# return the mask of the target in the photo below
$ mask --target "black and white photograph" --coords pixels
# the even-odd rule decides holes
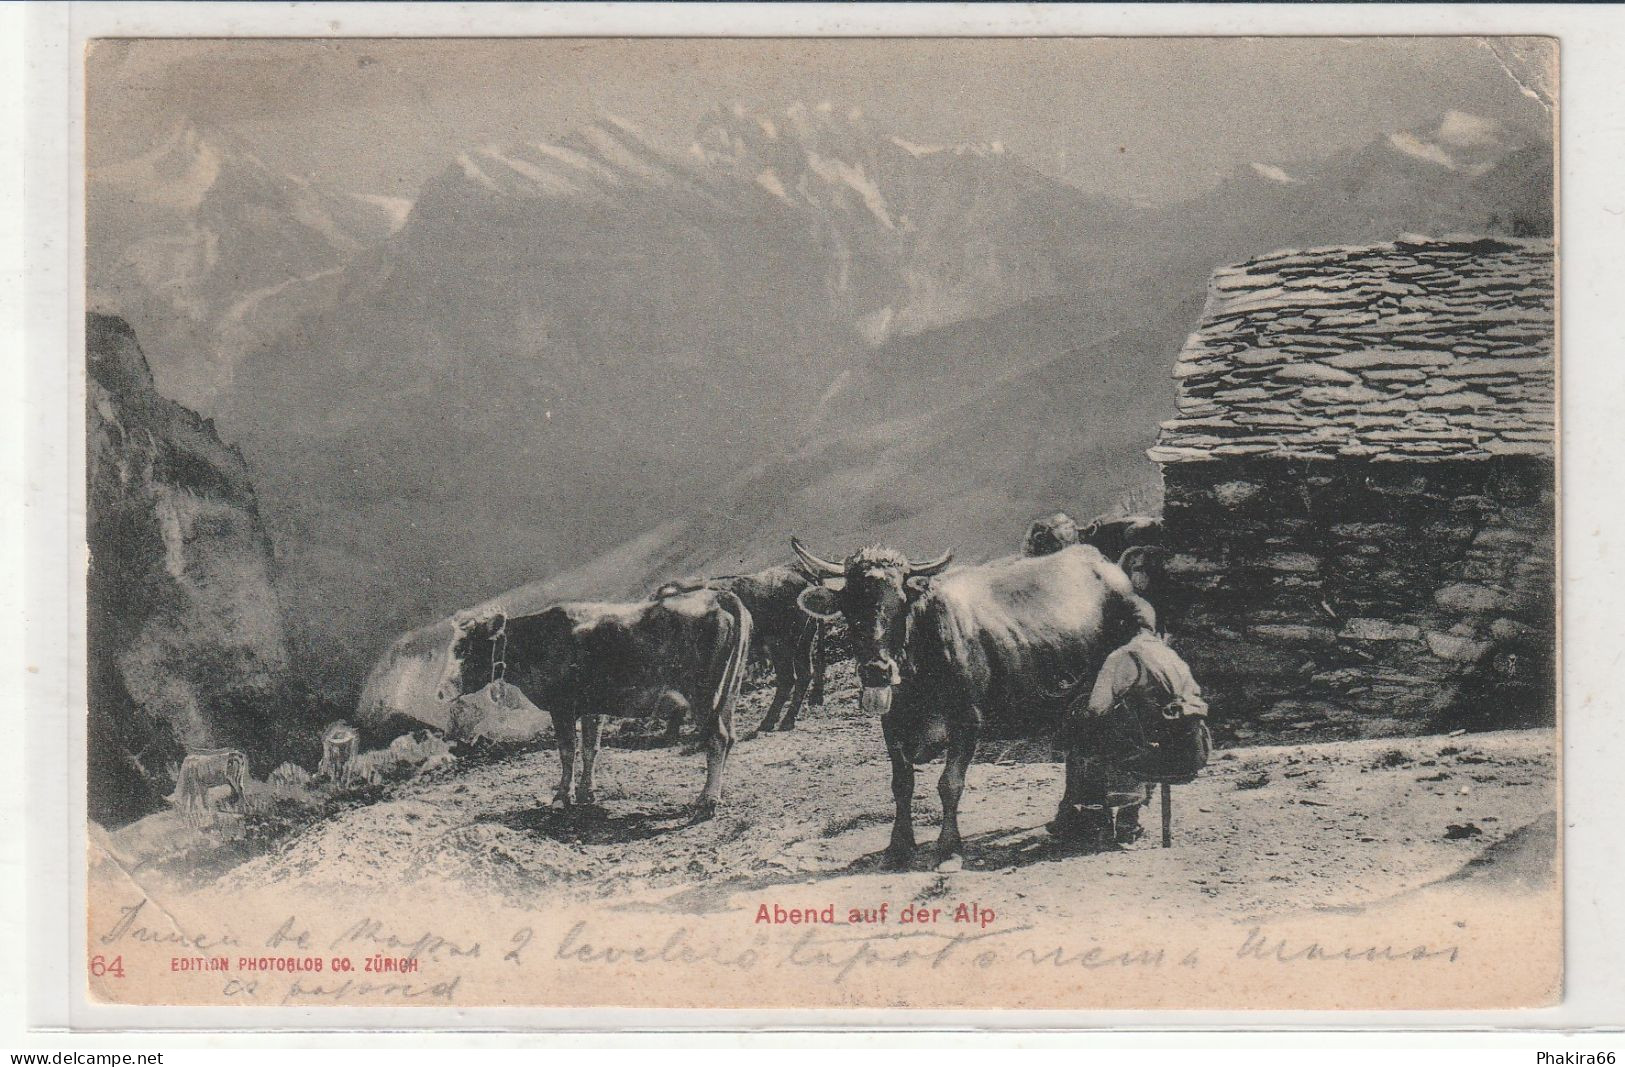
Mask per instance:
[[[1537,1009],[1562,999],[1558,423],[1557,41],[1544,37],[513,38],[101,37],[84,54],[85,857],[89,998],[107,1004],[393,1008]]]

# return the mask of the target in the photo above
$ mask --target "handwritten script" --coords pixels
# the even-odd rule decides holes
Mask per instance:
[[[987,930],[980,921],[894,928],[839,922],[806,927],[717,925],[694,920],[673,926],[581,919],[569,922],[562,933],[521,926],[485,941],[414,926],[395,926],[389,916],[329,917],[315,924],[291,914],[265,926],[259,937],[184,928],[178,918],[145,899],[119,907],[112,922],[92,937],[101,948],[167,952],[164,970],[214,981],[226,999],[289,1004],[392,1002],[454,1003],[465,984],[493,967],[516,976],[528,973],[541,982],[585,969],[754,973],[790,970],[812,980],[839,986],[862,974],[946,971],[1149,973],[1238,966],[1310,968],[1456,964],[1463,956],[1458,944],[1419,941],[1342,943],[1332,938],[1304,936],[1296,924],[1290,934],[1257,925],[1190,944],[1112,940],[1109,933],[1014,924]]]
[[[1030,925],[988,932],[916,930],[847,934],[823,928],[806,929],[787,942],[758,937],[750,946],[706,940],[684,925],[657,939],[631,940],[622,931],[596,930],[585,920],[574,923],[558,942],[551,958],[563,965],[661,965],[706,966],[739,971],[793,966],[843,984],[854,972],[870,967],[938,969],[959,964],[981,970],[1014,964],[1032,967],[1136,970],[1202,967],[1205,953],[1239,960],[1282,965],[1313,963],[1455,963],[1461,954],[1457,945],[1332,944],[1314,940],[1297,941],[1269,935],[1260,926],[1249,929],[1234,945],[1215,949],[1147,944],[1115,946],[1092,941],[1032,943]]]

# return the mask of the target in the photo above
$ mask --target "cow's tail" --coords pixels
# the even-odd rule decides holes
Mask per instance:
[[[806,639],[807,645],[806,654],[803,659],[809,671],[810,687],[807,697],[807,702],[815,707],[825,704],[825,686],[827,670],[827,624],[814,620],[810,620]]]
[[[749,611],[733,592],[719,591],[715,594],[719,604],[733,619],[733,634],[713,697],[710,717],[715,730],[721,731],[726,739],[733,740],[733,716],[746,668],[751,641],[753,622]]]

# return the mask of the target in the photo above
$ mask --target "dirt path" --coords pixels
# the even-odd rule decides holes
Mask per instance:
[[[963,805],[964,868],[931,870],[927,848],[908,872],[881,868],[893,808],[879,730],[841,685],[791,733],[755,737],[737,746],[719,816],[693,825],[686,812],[703,779],[703,755],[660,747],[606,747],[599,764],[599,811],[549,811],[558,762],[549,750],[388,786],[382,799],[337,811],[248,862],[200,871],[93,855],[91,928],[105,939],[141,904],[141,923],[159,931],[151,945],[115,939],[132,966],[159,976],[140,991],[154,1002],[215,1002],[233,988],[207,973],[169,973],[172,940],[210,938],[280,951],[421,953],[427,987],[460,1004],[828,1006],[1452,1006],[1544,1003],[1560,966],[1560,899],[1552,892],[1556,839],[1555,739],[1552,730],[1261,747],[1220,752],[1195,783],[1176,789],[1174,848],[1160,849],[1154,812],[1144,841],[1124,850],[1088,854],[1059,846],[1044,829],[1060,793],[1060,764],[1031,760],[1037,746],[992,745],[971,771]],[[258,1003],[409,1003],[398,987],[270,976],[258,985]],[[935,837],[939,764],[919,775],[915,809],[922,846]],[[763,925],[763,907],[833,912],[833,925]],[[1309,951],[1330,953],[1309,978],[1298,962]],[[766,693],[753,693],[743,721],[754,722]],[[1485,974],[1513,984],[1488,991]]]
[[[372,891],[450,880],[512,907],[568,899],[692,914],[726,911],[789,898],[923,898],[950,893],[1063,918],[1128,907],[1151,914],[1243,917],[1356,906],[1397,896],[1440,879],[1555,808],[1553,733],[1545,730],[1253,748],[1220,753],[1196,783],[1175,790],[1174,849],[1158,848],[1154,811],[1144,841],[1123,851],[1085,855],[1058,845],[1043,828],[1059,796],[1059,764],[992,760],[972,767],[963,806],[965,869],[951,874],[931,871],[925,847],[913,872],[885,872],[878,863],[891,823],[889,772],[877,726],[836,692],[828,708],[811,710],[794,733],[764,735],[740,743],[731,762],[724,808],[714,820],[690,825],[686,811],[703,778],[703,756],[670,748],[606,749],[599,763],[599,810],[559,812],[545,806],[558,772],[554,753],[541,751],[442,780],[402,785],[390,798],[315,825],[271,853],[225,875],[225,886],[317,892]],[[934,766],[919,776],[915,806],[922,847],[935,838],[938,810]]]

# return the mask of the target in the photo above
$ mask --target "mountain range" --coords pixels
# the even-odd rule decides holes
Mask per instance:
[[[686,151],[670,151],[626,120],[605,115],[561,139],[473,149],[450,160],[410,204],[331,190],[274,170],[228,140],[183,125],[149,154],[90,174],[91,298],[134,323],[162,388],[213,417],[249,458],[298,655],[333,689],[352,688],[369,658],[402,629],[530,580],[549,577],[563,595],[631,596],[671,574],[735,570],[779,559],[793,531],[830,556],[878,539],[920,554],[955,546],[965,559],[1007,552],[1037,512],[1104,510],[1156,480],[1142,452],[1171,408],[1171,362],[1199,313],[1213,267],[1277,248],[1390,239],[1401,233],[1551,233],[1550,141],[1460,112],[1325,159],[1256,161],[1192,201],[1158,206],[1087,194],[1030,166],[998,144],[919,144],[852,111],[823,105],[766,113],[730,106],[703,116]]]
[[[159,385],[176,400],[209,408],[228,383],[233,368],[256,339],[272,334],[302,307],[302,290],[334,274],[365,248],[377,244],[404,220],[409,203],[333,190],[270,166],[230,136],[179,121],[145,153],[88,171],[87,214],[87,301],[93,311],[117,312],[161,355]]]

